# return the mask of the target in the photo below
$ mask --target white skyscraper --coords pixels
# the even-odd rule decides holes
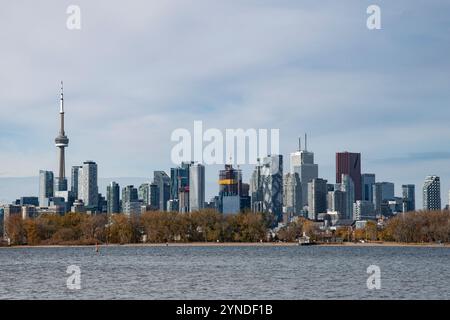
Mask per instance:
[[[307,137],[305,134],[305,147],[303,150],[300,142],[299,145],[299,150],[295,152],[290,154],[290,173],[298,173],[300,179],[302,190],[302,207],[307,206],[308,204],[308,183],[314,179],[318,178],[318,165],[314,163],[314,153],[307,151]]]
[[[197,211],[204,208],[205,198],[205,167],[201,164],[195,163],[190,166],[189,171],[189,212]]]
[[[79,171],[79,184],[78,191],[79,195],[78,198],[83,201],[83,202],[86,207],[97,208],[98,206],[98,175],[97,164],[92,161],[85,161],[82,167]]]

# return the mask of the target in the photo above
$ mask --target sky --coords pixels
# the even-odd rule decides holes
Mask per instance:
[[[362,172],[376,173],[378,181],[390,181],[396,183],[396,194],[400,195],[402,184],[416,183],[417,206],[421,206],[421,188],[425,177],[432,173],[441,177],[443,203],[447,203],[450,186],[450,38],[450,3],[446,1],[360,1],[241,0],[91,1],[17,1],[2,2],[0,14],[0,184],[9,181],[1,178],[37,176],[40,169],[56,170],[57,156],[54,140],[58,132],[59,88],[63,79],[66,113],[66,132],[70,140],[66,155],[66,171],[88,159],[98,162],[100,177],[141,177],[150,181],[154,170],[169,170],[173,165],[170,155],[175,143],[170,138],[173,131],[181,127],[192,131],[194,121],[201,120],[205,128],[232,129],[264,128],[280,130],[280,152],[285,156],[285,170],[289,167],[288,155],[297,149],[299,135],[309,134],[308,149],[314,153],[320,176],[335,183],[335,152],[340,151],[362,152]],[[381,9],[381,30],[370,30],[366,27],[367,7],[376,3]],[[78,5],[81,10],[81,30],[69,30],[66,26],[68,5]],[[207,199],[216,194],[219,165],[206,167]],[[253,166],[242,166],[245,180],[249,178]],[[22,195],[20,185],[8,190],[8,194]]]

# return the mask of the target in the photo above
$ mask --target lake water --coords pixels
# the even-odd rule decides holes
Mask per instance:
[[[263,247],[211,247],[207,246],[201,247],[102,247],[97,255],[92,247],[54,248],[0,248],[0,299],[450,299],[450,248],[378,247],[323,247],[319,246]],[[69,290],[65,282],[70,275],[66,273],[68,265],[78,265],[81,271],[81,290]],[[371,290],[367,289],[367,268],[371,265],[378,265],[381,271],[381,290]]]

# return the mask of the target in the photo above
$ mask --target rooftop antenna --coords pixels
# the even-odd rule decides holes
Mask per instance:
[[[307,133],[305,133],[305,151],[307,151]]]
[[[301,148],[301,137],[299,137],[299,147],[298,151],[299,151],[303,150]]]

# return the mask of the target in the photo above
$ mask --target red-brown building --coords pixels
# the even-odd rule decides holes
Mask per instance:
[[[361,153],[342,152],[338,152],[336,155],[336,183],[342,183],[342,174],[346,174],[350,176],[353,181],[355,188],[355,200],[362,200],[361,175]]]

